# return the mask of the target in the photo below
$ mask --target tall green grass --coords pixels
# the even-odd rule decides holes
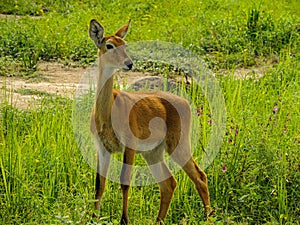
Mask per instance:
[[[299,63],[287,60],[282,62],[275,68],[266,73],[264,77],[258,80],[241,81],[237,80],[225,80],[224,91],[227,101],[227,113],[229,114],[228,133],[220,157],[214,162],[219,168],[225,164],[228,170],[216,178],[216,184],[219,190],[216,194],[224,193],[224,196],[215,196],[216,199],[222,198],[228,200],[223,203],[223,212],[232,216],[232,211],[237,211],[237,217],[244,218],[245,222],[259,224],[270,222],[284,224],[288,222],[299,222],[299,210],[296,201],[299,197],[294,188],[298,188],[299,172],[299,128],[296,124],[299,119],[299,77],[298,73]],[[224,182],[224,187],[218,186]],[[229,204],[233,201],[237,204]]]
[[[91,178],[91,172],[86,164],[80,155],[73,137],[72,126],[70,121],[71,107],[71,101],[66,99],[55,99],[47,98],[42,102],[42,106],[38,109],[30,109],[27,111],[22,111],[12,107],[7,102],[1,104],[1,120],[0,124],[1,132],[1,177],[0,181],[1,193],[1,216],[2,224],[12,223],[17,224],[36,221],[47,224],[59,222],[58,218],[62,212],[67,217],[67,209],[70,208],[75,211],[84,206],[85,197],[88,193],[87,188],[92,183]],[[73,198],[73,196],[77,196],[80,191],[80,198]],[[71,215],[69,211],[69,216],[76,217],[75,213]],[[56,201],[60,198],[60,204]]]
[[[299,162],[300,150],[299,143],[300,139],[298,122],[300,117],[299,84],[299,63],[283,56],[281,63],[266,73],[264,77],[257,79],[240,80],[232,76],[219,78],[226,102],[228,116],[227,131],[220,153],[207,171],[212,202],[217,211],[213,219],[218,224],[266,224],[298,224],[300,216],[300,211],[298,203],[300,198],[298,190],[300,183]],[[90,215],[92,210],[94,172],[81,155],[74,137],[71,120],[72,100],[46,96],[40,108],[22,111],[12,107],[6,102],[1,104],[0,134],[1,140],[1,217],[4,224],[15,223],[86,223],[91,220]],[[202,204],[191,182],[182,171],[175,175],[179,183],[165,224],[201,224],[203,217]],[[159,202],[159,189],[155,186],[132,187],[130,198],[130,216],[133,224],[149,224],[157,214]],[[121,192],[118,184],[108,182],[101,213],[103,217],[99,222],[116,224],[119,219],[121,210]],[[199,155],[203,149],[196,149],[194,153],[196,160],[200,161]],[[207,120],[200,117],[200,121],[207,124]]]
[[[1,1],[0,12],[28,16],[0,18],[0,59],[1,75],[28,74],[34,73],[40,60],[76,61],[85,66],[95,60],[96,54],[93,44],[87,37],[87,27],[90,19],[95,17],[103,23],[109,34],[131,17],[134,21],[127,41],[155,39],[180,43],[203,57],[215,71],[225,97],[227,114],[227,129],[221,150],[211,166],[206,169],[208,177],[212,204],[217,210],[212,220],[217,224],[299,224],[300,218],[299,195],[300,177],[300,146],[299,51],[299,5],[297,1],[263,1],[259,4],[251,1],[224,1],[212,0],[201,3],[194,1],[160,1],[100,1],[73,1]],[[21,110],[11,106],[14,100],[3,87],[1,91],[4,100],[0,104],[0,223],[5,224],[88,224],[91,220],[93,197],[94,173],[80,153],[73,131],[72,122],[72,100],[50,95],[44,96],[40,107]],[[202,203],[191,182],[182,171],[176,174],[178,185],[165,224],[203,224]],[[154,185],[131,188],[129,212],[132,224],[151,224],[156,216],[159,205],[159,189]],[[108,182],[101,210],[102,218],[94,223],[109,224],[118,224],[121,212],[121,192],[118,183]],[[191,90],[191,99],[205,113],[198,118],[204,128],[203,143],[209,138],[208,107],[200,90]],[[236,68],[272,64],[262,78],[238,79],[233,75]],[[195,158],[199,161],[202,149],[194,149]],[[27,15],[43,15],[38,18],[32,18]],[[160,68],[167,77],[168,69]]]

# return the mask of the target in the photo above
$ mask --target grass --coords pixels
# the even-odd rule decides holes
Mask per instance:
[[[90,19],[95,17],[102,21],[109,34],[129,18],[133,19],[132,29],[128,35],[128,41],[156,39],[178,43],[200,55],[216,73],[225,98],[227,114],[227,125],[222,147],[216,159],[206,170],[208,176],[212,205],[218,209],[212,220],[217,224],[299,224],[300,218],[299,196],[300,176],[300,137],[299,123],[300,117],[299,52],[299,4],[295,1],[263,1],[259,4],[252,1],[210,0],[200,4],[196,1],[173,1],[172,6],[169,1],[130,2],[126,1],[33,1],[1,1],[0,12],[24,17],[0,17],[0,75],[31,76],[37,69],[36,65],[40,60],[53,61],[75,62],[79,65],[87,65],[95,61],[96,53],[93,44],[87,37],[87,26]],[[10,96],[2,89],[4,100],[0,105],[0,223],[5,224],[88,224],[91,220],[93,197],[94,172],[80,153],[73,131],[72,122],[72,100],[38,92],[42,98],[41,107],[22,110],[9,106]],[[182,171],[176,174],[178,186],[165,224],[203,224],[202,204],[192,184]],[[159,194],[157,186],[135,187],[131,188],[129,213],[132,224],[151,224],[158,211],[159,203]],[[118,183],[108,182],[103,201],[102,218],[95,222],[105,224],[118,224],[121,212],[121,192]],[[191,90],[192,100],[203,112],[198,118],[203,129],[203,144],[208,138],[209,106],[198,88]],[[241,67],[263,66],[267,64],[272,65],[261,78],[238,79],[232,74]],[[195,158],[200,162],[200,148],[195,150]],[[168,75],[168,68],[158,68],[163,74]],[[31,90],[18,90],[23,93],[34,94]]]
[[[45,95],[50,96],[53,95],[48,93],[49,92],[44,91],[36,90],[25,88],[20,88],[18,89],[17,89],[13,92],[18,93],[24,95],[36,95],[41,96]]]
[[[213,69],[226,69],[234,67],[249,67],[264,64],[268,62],[278,61],[278,55],[292,49],[291,54],[299,55],[299,18],[297,14],[298,4],[294,1],[287,5],[280,1],[273,5],[272,1],[262,1],[261,4],[245,1],[241,3],[229,0],[223,3],[219,1],[210,1],[200,4],[195,1],[178,1],[172,3],[177,7],[170,7],[168,1],[159,1],[137,2],[129,4],[125,1],[104,1],[100,4],[92,1],[88,3],[69,0],[71,1],[45,1],[43,6],[40,1],[31,2],[25,1],[12,2],[7,0],[0,4],[0,12],[9,13],[16,15],[30,15],[30,11],[35,10],[35,6],[54,8],[44,13],[43,17],[9,17],[0,20],[1,33],[0,46],[0,58],[10,56],[16,61],[20,62],[26,69],[35,69],[39,60],[48,60],[76,61],[79,65],[88,64],[95,61],[96,52],[94,47],[87,35],[87,27],[90,20],[95,17],[103,23],[109,34],[129,18],[132,18],[132,27],[127,41],[153,40],[157,39],[181,44],[204,57]],[[6,12],[10,8],[14,9],[10,12]],[[16,7],[17,3],[21,7]]]

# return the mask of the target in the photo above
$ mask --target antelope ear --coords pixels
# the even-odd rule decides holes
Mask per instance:
[[[123,39],[124,39],[127,34],[129,26],[130,26],[131,20],[131,18],[128,22],[118,29],[116,33],[114,34],[117,36]]]
[[[101,46],[104,34],[104,30],[103,26],[96,20],[94,19],[90,21],[89,32],[89,34],[90,38],[94,41],[95,45],[99,48],[101,48]]]

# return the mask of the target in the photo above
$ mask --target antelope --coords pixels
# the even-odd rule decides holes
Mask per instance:
[[[162,224],[167,215],[168,210],[177,184],[173,176],[164,159],[164,151],[166,151],[170,156],[186,173],[193,182],[203,202],[206,217],[208,217],[212,211],[210,205],[210,201],[206,175],[196,163],[192,156],[191,150],[190,137],[191,109],[188,101],[176,95],[166,92],[161,91],[137,92],[126,92],[113,89],[113,75],[117,69],[130,70],[133,66],[133,62],[127,53],[124,39],[128,31],[130,24],[130,20],[118,29],[115,34],[108,36],[104,36],[104,28],[97,20],[91,19],[89,29],[89,35],[92,40],[98,49],[98,59],[99,73],[97,79],[96,93],[95,100],[91,115],[91,121],[90,128],[93,135],[97,141],[97,169],[95,185],[95,208],[99,213],[101,200],[104,190],[111,154],[119,152],[123,153],[123,164],[120,179],[122,194],[122,214],[120,224],[129,224],[128,209],[128,193],[130,185],[130,176],[135,154],[140,153],[147,163],[153,176],[156,180],[159,186],[160,192],[160,206],[156,222]],[[123,126],[122,122],[126,120],[126,114],[128,117],[128,125]],[[144,142],[151,136],[155,136],[150,141]],[[113,124],[114,120],[118,120],[117,125]],[[128,136],[129,130],[134,134]]]

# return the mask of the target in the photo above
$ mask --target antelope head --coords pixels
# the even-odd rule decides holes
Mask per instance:
[[[93,19],[90,23],[89,32],[90,37],[94,42],[98,49],[99,62],[107,68],[127,70],[131,70],[133,66],[133,63],[131,59],[128,55],[126,51],[126,43],[124,39],[127,34],[130,25],[131,19],[125,24],[118,29],[114,35],[104,36],[104,28],[97,20]]]

